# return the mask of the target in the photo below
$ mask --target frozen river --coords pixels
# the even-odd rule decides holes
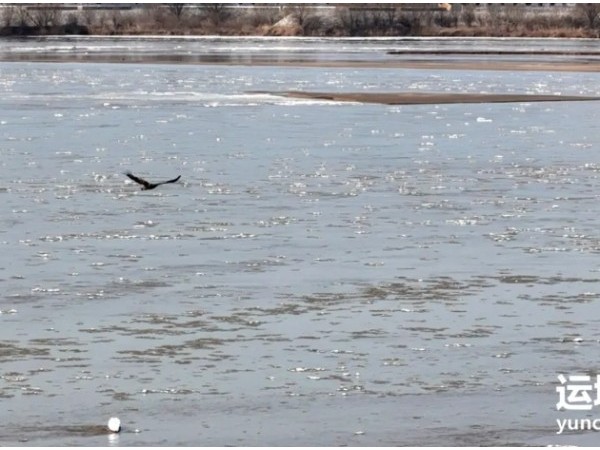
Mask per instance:
[[[112,55],[168,54],[175,45],[180,53],[237,55],[280,54],[284,57],[386,59],[406,41],[380,40],[219,40],[218,46],[194,39],[87,39],[9,41],[2,51],[21,54],[17,62],[0,62],[0,273],[0,443],[4,445],[503,445],[592,444],[593,432],[557,435],[557,419],[582,415],[556,411],[558,374],[595,374],[600,333],[599,132],[598,102],[391,106],[292,99],[255,91],[444,92],[600,95],[600,73],[530,72],[346,68],[193,64],[28,62],[24,55],[93,52]],[[154,181],[182,175],[180,182],[143,193],[122,174],[128,170]],[[556,48],[586,48],[585,41],[525,41],[536,48],[549,42]],[[122,419],[123,433],[110,436],[101,429],[111,415]],[[411,41],[411,46],[466,46],[461,40],[440,42]],[[515,41],[481,41],[482,46],[515,46]]]

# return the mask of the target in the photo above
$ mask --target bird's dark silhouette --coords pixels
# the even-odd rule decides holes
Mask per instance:
[[[177,182],[181,177],[181,175],[175,178],[170,180],[157,183],[151,183],[145,180],[134,175],[130,172],[126,172],[125,175],[129,177],[129,178],[142,186],[141,190],[150,190],[164,184]]]

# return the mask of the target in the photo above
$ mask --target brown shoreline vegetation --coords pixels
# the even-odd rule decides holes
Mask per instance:
[[[98,35],[213,35],[236,36],[330,36],[335,37],[358,36],[446,36],[451,37],[470,36],[493,37],[561,37],[600,38],[600,4],[424,4],[397,3],[393,4],[376,3],[360,4],[248,4],[244,6],[223,3],[199,4],[172,3],[166,4],[70,4],[5,4],[0,4],[0,36],[17,36],[61,34]],[[547,5],[534,7],[530,5]]]
[[[338,93],[311,92],[301,91],[289,91],[285,92],[270,92],[270,94],[294,98],[348,102],[371,103],[390,105],[413,105],[436,104],[446,104],[493,103],[518,103],[541,102],[588,101],[599,101],[600,97],[549,95],[515,94],[444,93]]]

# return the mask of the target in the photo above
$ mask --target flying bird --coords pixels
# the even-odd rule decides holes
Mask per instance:
[[[150,190],[155,188],[163,184],[174,183],[178,181],[181,177],[181,174],[175,178],[170,180],[157,183],[151,183],[145,180],[134,175],[130,172],[126,172],[125,175],[134,181],[142,186],[141,190]]]

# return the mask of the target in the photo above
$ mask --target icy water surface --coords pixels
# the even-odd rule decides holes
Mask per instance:
[[[453,54],[448,61],[481,59],[481,55],[468,55],[464,52],[491,52],[496,60],[546,61],[597,61],[600,57],[596,41],[592,39],[582,39],[522,38],[517,40],[509,38],[441,38],[388,37],[372,38],[275,37],[167,36],[119,36],[98,38],[94,36],[51,37],[4,40],[0,49],[0,60],[27,60],[32,58],[60,60],[87,60],[91,59],[111,61],[117,59],[139,62],[157,61],[246,64],[271,62],[275,63],[312,62],[330,63],[337,62],[396,62],[413,59],[415,54],[420,54],[419,60],[440,61],[441,54]],[[489,60],[489,55],[483,58]]]
[[[0,252],[0,442],[4,445],[538,445],[594,442],[590,432],[557,435],[556,387],[558,374],[594,374],[598,371],[600,272],[598,125],[600,116],[597,102],[403,106],[330,103],[251,93],[258,90],[479,92],[600,95],[599,74],[490,72],[209,66],[205,65],[0,63]],[[180,182],[144,192],[122,174],[128,170],[154,181],[182,175]],[[110,437],[102,428],[110,416],[119,416],[125,429]]]

